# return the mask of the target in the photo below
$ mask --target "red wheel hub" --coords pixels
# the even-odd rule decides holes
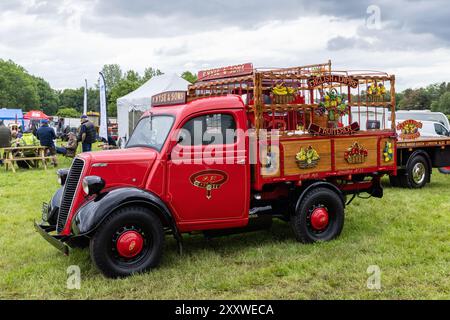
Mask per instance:
[[[143,248],[144,242],[142,235],[135,231],[126,231],[121,235],[117,241],[117,250],[120,256],[127,258],[132,258],[136,256],[141,252]]]
[[[328,225],[329,221],[329,216],[328,211],[324,208],[315,208],[311,215],[311,224],[313,228],[320,231],[320,230],[324,230]]]

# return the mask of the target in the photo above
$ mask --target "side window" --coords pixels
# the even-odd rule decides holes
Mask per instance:
[[[210,145],[235,144],[235,139],[236,123],[232,115],[216,113],[218,114],[210,114],[194,118],[188,121],[183,127],[181,133],[182,138],[181,145],[187,146]]]
[[[435,132],[440,135],[446,135],[446,129],[441,125],[436,123],[434,124],[435,130]]]

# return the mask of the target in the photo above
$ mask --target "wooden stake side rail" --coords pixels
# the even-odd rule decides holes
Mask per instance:
[[[351,122],[351,107],[366,108],[366,120],[369,120],[369,108],[387,108],[394,112],[395,104],[395,77],[382,72],[368,71],[357,73],[349,71],[339,71],[331,69],[331,60],[327,63],[289,68],[274,69],[270,70],[254,69],[252,75],[233,77],[201,82],[191,85],[188,90],[188,101],[203,98],[232,94],[247,95],[246,105],[249,111],[254,112],[254,126],[257,132],[264,127],[265,122],[264,117],[267,113],[282,112],[288,112],[287,120],[290,130],[296,129],[294,124],[300,117],[290,112],[300,111],[310,113],[310,122],[315,121],[316,113],[311,111],[319,108],[326,92],[336,92],[343,101],[344,98],[349,109],[349,118]],[[291,92],[287,99],[281,99],[282,95],[277,96],[273,89],[279,85],[295,90],[293,95]],[[381,94],[367,94],[370,85],[381,86],[386,90]],[[395,128],[395,115],[392,111],[391,128]],[[319,79],[316,86],[310,87],[316,78]],[[266,103],[269,96],[273,104]],[[375,113],[373,120],[377,120],[377,114]],[[322,115],[325,111],[321,110],[318,114]],[[327,80],[327,75],[333,80]],[[274,118],[272,122],[280,120]]]
[[[264,112],[270,112],[277,111],[275,112],[284,111],[297,111],[305,109],[314,109],[318,107],[320,105],[316,104],[265,104],[261,105],[261,107]],[[249,111],[254,111],[256,107],[252,106],[248,106]]]
[[[291,72],[298,73],[304,73],[308,72],[308,73],[321,71],[322,72],[331,72],[331,61],[330,59],[327,63],[315,64],[300,66],[301,67],[276,68],[268,70],[264,70],[264,68],[259,68],[255,70],[258,72],[262,72],[269,71],[273,73],[293,73]]]

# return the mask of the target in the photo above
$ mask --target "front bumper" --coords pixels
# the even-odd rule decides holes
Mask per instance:
[[[47,241],[56,248],[66,255],[70,254],[69,253],[69,247],[62,241],[63,237],[54,235],[51,235],[50,232],[54,232],[57,228],[54,226],[49,226],[41,225],[35,222],[34,221],[34,226],[37,232]]]

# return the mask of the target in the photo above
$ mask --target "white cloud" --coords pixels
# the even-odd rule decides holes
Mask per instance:
[[[113,18],[101,18],[101,29],[89,24],[91,29],[86,29],[85,19],[95,19],[91,3],[87,1],[61,0],[57,2],[28,0],[15,7],[8,3],[8,8],[0,12],[0,58],[14,60],[32,73],[45,78],[56,88],[81,87],[85,77],[93,85],[102,66],[107,63],[118,63],[125,69],[134,69],[142,72],[148,66],[156,67],[166,72],[181,72],[187,69],[194,71],[204,68],[247,62],[251,62],[260,67],[280,67],[325,62],[331,58],[338,69],[375,69],[397,74],[399,88],[414,87],[440,81],[449,81],[446,75],[450,74],[449,51],[448,45],[429,32],[414,32],[406,24],[385,23],[383,29],[376,32],[364,28],[365,10],[360,17],[355,13],[351,19],[338,16],[331,9],[328,14],[317,15],[313,9],[309,15],[291,15],[285,20],[276,15],[260,21],[249,28],[243,25],[223,22],[201,28],[197,26],[177,34],[176,18],[158,16],[157,22],[131,37],[126,29],[135,23],[134,27],[145,28],[145,24],[131,17],[116,12]],[[108,30],[126,30],[121,37],[114,36],[114,32],[104,32]],[[169,29],[164,33],[159,29],[165,26]]]

